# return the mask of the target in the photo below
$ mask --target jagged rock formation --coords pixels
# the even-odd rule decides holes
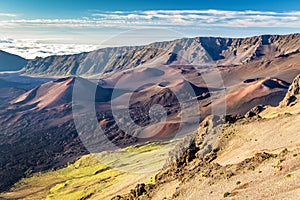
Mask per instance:
[[[256,116],[264,110],[265,110],[265,106],[261,105],[259,105],[255,107],[248,111],[245,115],[246,118],[250,118]]]
[[[297,100],[298,101],[299,101],[300,93],[300,75],[298,75],[294,80],[290,87],[289,88],[287,93],[285,97],[281,103],[280,102],[280,107],[291,106],[293,106]]]

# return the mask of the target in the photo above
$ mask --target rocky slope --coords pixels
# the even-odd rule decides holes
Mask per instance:
[[[300,76],[298,75],[294,80],[285,97],[283,100],[280,104],[281,107],[289,106],[293,106],[298,100],[299,102],[300,88]]]
[[[297,124],[299,123],[300,110],[296,109],[291,113],[286,108],[292,105],[286,103],[286,99],[299,94],[299,86],[300,76],[298,76],[290,87],[285,98],[281,103],[279,107],[267,107],[263,109],[252,109],[257,111],[252,117],[234,116],[227,116],[224,118],[216,116],[210,116],[200,124],[199,130],[195,135],[188,138],[179,145],[176,151],[172,151],[169,158],[169,164],[156,175],[154,184],[139,184],[127,194],[114,197],[113,200],[150,199],[196,199],[200,197],[203,199],[220,199],[224,198],[233,199],[294,199],[300,194],[299,187],[300,168],[299,167],[300,138]],[[273,116],[265,115],[274,109],[278,112],[285,112],[285,114]],[[293,106],[298,108],[300,101],[294,97]]]
[[[77,54],[79,55],[53,56],[45,58],[37,58],[30,61],[24,69],[24,74],[39,75],[54,75],[58,76],[75,75],[82,75],[89,76],[109,73],[145,65],[154,64],[174,64],[178,65],[189,64],[196,65],[210,62],[214,62],[219,66],[229,66],[239,65],[252,62],[258,60],[268,60],[276,58],[283,58],[294,54],[298,54],[300,49],[300,35],[298,34],[280,36],[278,35],[268,35],[245,38],[224,38],[202,37],[180,39],[168,42],[161,42],[150,44],[145,46],[127,47],[106,48],[87,53]]]

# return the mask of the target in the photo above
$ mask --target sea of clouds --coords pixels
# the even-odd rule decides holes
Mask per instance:
[[[27,59],[33,59],[37,57],[45,57],[53,55],[60,55],[75,54],[79,53],[92,51],[98,49],[102,47],[101,45],[85,44],[70,44],[60,43],[54,42],[56,43],[50,43],[52,42],[42,40],[24,39],[19,39],[4,38],[0,39],[0,49],[9,53],[13,54],[18,55]]]

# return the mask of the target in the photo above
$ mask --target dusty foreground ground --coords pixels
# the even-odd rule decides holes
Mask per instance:
[[[173,199],[192,199],[221,199],[225,198],[232,199],[298,199],[300,195],[300,143],[299,126],[300,114],[294,115],[282,116],[271,119],[254,119],[249,122],[242,121],[234,125],[227,127],[225,133],[228,137],[226,144],[218,153],[217,157],[210,165],[202,167],[196,167],[201,161],[196,160],[190,163],[191,171],[191,178],[187,178],[182,181],[175,180],[170,183],[166,184],[156,192],[155,191],[152,199],[162,199],[163,196]]]
[[[188,199],[192,200],[199,199],[221,199],[225,198],[232,199],[297,199],[300,194],[300,180],[299,182],[300,175],[299,164],[300,160],[299,151],[294,151],[278,157],[269,159],[260,164],[256,163],[249,164],[249,167],[238,170],[239,166],[227,166],[225,169],[213,171],[213,175],[202,174],[201,172],[186,182],[181,182],[175,181],[167,184],[158,191],[154,193],[152,199],[163,199],[163,197],[167,197],[169,199],[181,199],[185,200]],[[227,175],[222,176],[223,173]]]

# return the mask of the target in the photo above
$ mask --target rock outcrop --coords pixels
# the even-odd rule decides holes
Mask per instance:
[[[246,118],[250,118],[256,116],[264,110],[265,110],[265,106],[261,105],[259,105],[255,107],[248,111],[245,115]]]
[[[280,102],[280,107],[291,106],[293,106],[298,100],[299,102],[300,94],[300,75],[298,75],[294,80],[290,87],[289,88],[287,93],[285,97],[281,103]]]

